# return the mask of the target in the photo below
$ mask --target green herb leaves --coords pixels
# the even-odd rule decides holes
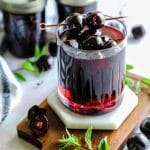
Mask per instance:
[[[60,139],[58,140],[59,144],[59,150],[63,150],[68,148],[68,150],[71,146],[71,149],[76,150],[93,150],[92,145],[92,138],[91,140],[92,134],[92,127],[89,127],[86,131],[84,137],[85,144],[88,146],[84,147],[86,146],[81,146],[79,142],[78,137],[74,135],[71,135],[67,128],[66,129],[67,137],[64,137],[63,135],[62,139]],[[110,150],[109,144],[107,142],[107,138],[105,138],[107,137],[103,138],[100,142],[98,146],[98,150]]]
[[[61,139],[59,139],[59,150],[62,150],[68,147],[73,146],[80,146],[79,142],[78,144],[78,140],[77,136],[71,135],[68,130],[66,127],[66,129],[67,137],[62,136],[64,137]]]
[[[84,139],[87,145],[89,150],[92,150],[92,143],[91,139],[92,133],[92,127],[88,128],[85,134],[85,135]]]
[[[104,138],[100,141],[98,146],[98,150],[110,150],[109,144],[107,142],[107,137]]]
[[[150,78],[144,78],[140,80],[142,81],[141,82],[148,86],[150,86]]]
[[[141,81],[139,81],[141,80],[137,81],[135,88],[135,94],[138,95],[140,93],[141,89]]]
[[[142,81],[138,80],[135,85],[135,82],[132,78],[128,77],[128,71],[133,69],[134,67],[132,65],[128,64],[126,64],[126,72],[125,79],[125,83],[132,91],[133,89],[133,92],[137,95],[140,93],[141,89],[141,82]]]
[[[134,69],[134,68],[135,67],[130,64],[126,64],[126,71],[128,71]]]
[[[43,68],[45,72],[48,67],[47,66],[49,65],[47,60],[49,56],[47,55],[47,51],[46,47],[43,47],[41,51],[38,45],[36,45],[35,48],[34,55],[34,59],[31,60],[27,59],[21,64],[21,68],[20,68],[17,70],[16,70],[13,72],[17,80],[22,81],[26,81],[26,79],[23,74],[22,74],[19,72],[18,71],[22,70],[34,73],[36,76],[40,76],[42,74],[43,70]],[[43,65],[45,65],[46,62],[46,70]],[[43,61],[45,62],[40,62]],[[42,61],[41,59],[42,57]]]
[[[26,79],[21,73],[17,72],[13,72],[13,73],[17,80],[22,81],[26,81]]]
[[[28,60],[25,60],[22,65],[22,69],[24,69],[24,70],[33,72],[35,69],[33,64],[34,63]]]
[[[47,52],[46,47],[43,47],[41,51],[40,49],[36,44],[35,48],[34,57],[35,61],[41,57],[42,56],[48,55],[47,54]]]

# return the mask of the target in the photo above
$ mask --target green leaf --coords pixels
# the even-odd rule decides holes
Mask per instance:
[[[13,73],[15,77],[18,81],[26,81],[26,79],[21,73],[17,72],[13,72]]]
[[[60,139],[58,140],[59,144],[59,150],[62,150],[68,147],[73,146],[80,146],[80,144],[78,142],[78,137],[74,135],[71,135],[67,128],[66,129],[67,137],[64,137],[63,135],[62,139]]]
[[[38,58],[39,57],[41,52],[40,53],[40,49],[38,45],[35,45],[34,56],[36,58]]]
[[[78,138],[75,136],[70,136],[72,137],[64,138],[59,140],[59,148],[60,150],[71,146],[79,146],[78,143]]]
[[[139,81],[141,80],[137,81],[135,89],[135,94],[138,95],[140,93],[141,89],[141,81]]]
[[[35,69],[32,62],[28,60],[25,60],[22,65],[22,69],[23,69],[27,71],[32,71],[32,73]]]
[[[92,143],[91,139],[92,131],[92,127],[91,127],[89,128],[88,128],[85,134],[84,139],[88,147],[88,149],[92,150]]]
[[[106,137],[101,140],[100,141],[98,146],[98,150],[110,150],[110,147],[108,143],[107,142],[107,137]]]
[[[135,67],[130,64],[126,64],[126,71],[127,71],[131,70]]]
[[[143,82],[145,85],[150,86],[150,78],[144,78],[140,80],[142,81],[140,82]]]
[[[134,80],[128,77],[126,77],[125,79],[125,83],[131,90],[133,88],[134,84]]]
[[[46,46],[44,46],[41,51],[40,56],[40,57],[46,55],[47,55],[47,50]]]
[[[36,64],[34,64],[34,72],[37,77],[39,77],[42,73],[42,71],[40,70]]]

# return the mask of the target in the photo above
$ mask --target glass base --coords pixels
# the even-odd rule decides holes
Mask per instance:
[[[116,99],[115,102],[117,102],[113,105],[108,103],[107,107],[102,106],[104,105],[94,106],[87,106],[73,102],[70,101],[65,97],[63,95],[60,91],[58,87],[58,95],[60,100],[65,107],[66,107],[70,110],[76,113],[88,115],[90,115],[103,114],[108,113],[112,111],[120,105],[122,101],[124,96],[123,91],[121,95],[121,96]]]

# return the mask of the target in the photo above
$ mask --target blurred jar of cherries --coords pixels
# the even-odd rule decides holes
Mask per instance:
[[[34,55],[34,51],[35,45],[39,45],[41,49],[46,43],[46,32],[44,31],[40,31],[39,26],[40,22],[45,22],[45,8],[46,0],[21,0],[17,1],[11,0],[1,0],[0,5],[0,9],[2,10],[4,26],[5,36],[5,40],[8,50],[14,55],[18,57],[23,58],[31,57]]]
[[[58,12],[59,22],[63,21],[65,18],[75,12],[80,13],[88,13],[88,12],[97,10],[97,0],[56,0],[57,8],[58,8]]]

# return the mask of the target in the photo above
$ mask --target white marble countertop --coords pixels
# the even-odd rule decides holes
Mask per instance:
[[[12,111],[9,115],[5,122],[0,126],[0,149],[3,150],[34,150],[38,149],[25,141],[17,137],[16,126],[22,119],[27,114],[27,110],[33,105],[35,104],[39,104],[42,100],[46,98],[51,91],[57,86],[57,63],[55,59],[55,63],[53,67],[53,68],[44,74],[39,78],[37,78],[30,74],[26,74],[28,81],[26,82],[20,82],[21,85],[23,89],[23,97],[18,104]],[[149,11],[150,11],[148,2],[144,1],[138,1],[132,0],[134,1],[128,3],[129,15],[130,13],[128,20],[127,19],[129,26],[129,31],[132,26],[132,25],[137,23],[137,24],[141,23],[145,25],[146,29],[146,34],[144,38],[142,40],[134,42],[129,42],[127,46],[127,49],[126,62],[131,64],[135,66],[134,73],[139,74],[146,77],[150,77],[150,60],[149,62],[150,52],[150,28]],[[6,60],[11,69],[14,69],[14,65],[16,67],[22,60],[15,58],[6,53],[5,58]]]

